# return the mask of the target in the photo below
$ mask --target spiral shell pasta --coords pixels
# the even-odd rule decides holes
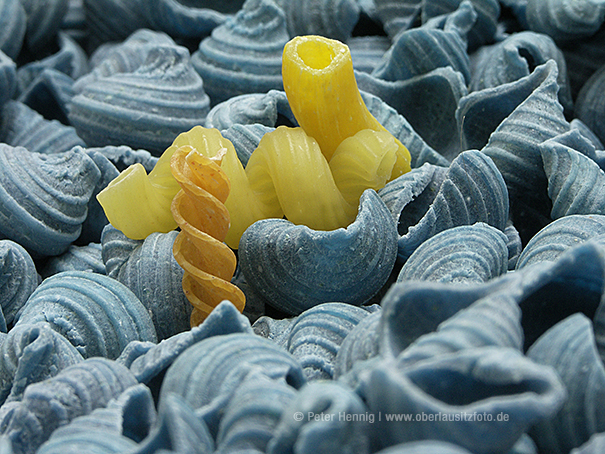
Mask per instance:
[[[226,299],[232,302],[241,312],[245,304],[245,296],[239,288],[229,282],[233,276],[236,264],[235,254],[224,242],[229,226],[229,213],[224,203],[229,194],[230,184],[226,175],[219,165],[227,149],[220,149],[215,157],[208,158],[190,146],[183,146],[174,153],[171,159],[172,174],[182,188],[174,198],[171,207],[172,214],[181,230],[174,243],[173,250],[175,258],[185,271],[183,278],[183,289],[188,299],[194,307],[191,317],[192,326],[199,324],[222,301]]]

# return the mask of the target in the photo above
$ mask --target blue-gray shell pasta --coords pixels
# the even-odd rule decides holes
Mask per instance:
[[[251,373],[236,390],[227,404],[221,419],[216,439],[217,453],[256,451],[260,453],[266,452],[267,445],[274,436],[275,429],[284,411],[297,396],[297,391],[282,380],[273,380],[260,373]]]
[[[282,413],[282,417],[274,432],[274,436],[269,442],[267,452],[271,454],[284,454],[293,452],[310,453],[324,452],[341,453],[353,452],[361,454],[366,454],[370,452],[370,444],[369,427],[374,420],[374,415],[370,413],[361,398],[348,388],[336,382],[328,381],[320,381],[310,383],[300,389],[296,396]]]
[[[54,68],[44,68],[17,97],[17,100],[28,106],[44,116],[44,118],[51,120],[57,120],[65,125],[69,125],[68,116],[68,105],[74,94],[73,86],[74,82],[73,78],[66,74]]]
[[[543,65],[539,66],[527,77],[519,80],[522,85],[524,80],[531,90],[526,99],[513,110],[492,133],[487,144],[482,151],[492,159],[502,174],[507,186],[511,205],[511,217],[522,238],[526,240],[550,220],[548,210],[547,180],[543,167],[539,144],[570,129],[569,124],[563,114],[563,109],[557,98],[558,86],[557,80],[558,70],[555,62],[550,60]]]
[[[591,0],[528,0],[525,13],[528,26],[531,30],[549,35],[557,42],[571,41],[576,40],[594,35],[602,25],[605,18],[605,6],[602,2]]]
[[[40,322],[47,322],[57,331],[62,334],[81,352],[84,357],[101,356],[113,359],[118,357],[129,342],[135,340],[156,342],[157,336],[149,314],[136,296],[125,286],[116,280],[101,274],[79,271],[65,271],[45,279],[32,294],[18,315],[16,326]]]
[[[475,58],[470,86],[471,92],[497,86],[502,84],[509,83],[529,75],[534,67],[541,65],[552,59],[556,61],[559,72],[557,78],[560,89],[558,96],[561,103],[568,112],[573,111],[573,104],[567,66],[563,53],[551,38],[547,35],[530,31],[523,31],[512,34],[496,44],[480,49]]]
[[[107,42],[119,42],[124,40],[139,29],[149,27],[147,20],[141,9],[141,3],[137,0],[83,0],[89,44],[90,49],[94,50],[100,45]]]
[[[605,235],[605,216],[599,215],[572,215],[563,217],[552,222],[542,229],[527,243],[520,256],[517,263],[516,268],[520,269],[535,263],[546,261],[554,261],[563,253],[568,249],[590,239],[601,235]]]
[[[334,360],[334,369],[333,378],[337,379],[351,370],[354,364],[359,361],[365,361],[377,355],[379,351],[379,344],[378,337],[379,333],[378,328],[381,316],[381,310],[377,310],[372,313],[361,320],[351,330],[346,336],[342,342]]]
[[[365,73],[357,73],[356,77],[359,89],[374,94],[386,102],[404,117],[416,132],[427,144],[445,157],[448,162],[461,151],[457,124],[454,115],[460,99],[468,93],[465,81],[461,73],[449,67],[442,67],[425,74],[419,75],[403,81],[386,81]],[[438,162],[433,162],[439,165],[445,165]]]
[[[297,317],[279,319],[275,319],[265,315],[260,317],[253,323],[252,328],[255,334],[271,340],[282,347],[286,348],[290,331]]]
[[[91,81],[83,85],[80,92],[73,97],[69,106],[69,120],[88,146],[125,145],[135,148],[143,148],[158,156],[171,145],[174,137],[196,125],[202,124],[209,109],[209,99],[204,89],[203,81],[191,64],[189,52],[185,47],[159,44],[150,49],[144,62],[130,72],[117,73]]]
[[[209,34],[213,29],[222,24],[241,8],[243,0],[218,1],[186,2],[178,0],[152,0],[139,5],[140,13],[147,21],[150,28],[161,30],[176,38],[201,38]]]
[[[25,39],[28,48],[34,52],[43,50],[46,47],[54,40],[60,28],[61,22],[67,11],[68,4],[68,0],[53,0],[49,1],[41,0],[23,0],[21,2],[26,13],[27,23]]]
[[[374,0],[375,9],[375,13],[378,19],[382,24],[385,31],[392,40],[399,32],[411,28],[420,16],[423,0]]]
[[[601,151],[605,150],[605,146],[603,144],[593,131],[581,120],[577,118],[573,118],[570,123],[571,128],[577,130],[593,145],[595,149]],[[601,161],[598,165],[602,166]],[[591,158],[595,159],[594,157],[590,156]]]
[[[354,28],[359,19],[360,7],[357,0],[308,0],[303,3],[292,0],[277,0],[276,2],[284,11],[286,16],[289,35],[293,37],[301,35],[318,35],[341,41],[347,41],[351,36]]]
[[[230,397],[249,374],[255,371],[260,372],[273,379],[283,379],[291,386],[298,389],[305,383],[304,373],[300,365],[291,354],[268,339],[248,333],[235,333],[210,337],[194,344],[178,356],[166,371],[160,393],[160,402],[171,393],[179,394],[194,409],[209,405],[217,398],[225,396]]]
[[[435,440],[420,441],[397,444],[381,450],[375,454],[470,454],[470,451],[452,443]]]
[[[12,99],[17,89],[16,63],[0,50],[0,110],[6,102]]]
[[[491,294],[514,287],[516,281],[522,275],[509,273],[493,280],[479,284],[456,285],[427,281],[419,281],[399,282],[392,285],[385,295],[381,303],[383,309],[377,328],[380,354],[385,357],[396,357],[412,343],[421,336],[435,331],[441,323],[449,319],[457,313]]]
[[[507,272],[508,268],[508,258],[507,237],[502,231],[483,223],[479,223],[471,225],[454,227],[446,230],[428,239],[418,247],[405,263],[396,280],[401,281],[418,279],[423,280],[458,283],[484,282]]]
[[[0,140],[4,143],[15,147],[19,146],[26,148],[29,152],[51,154],[68,151],[76,146],[85,146],[84,141],[78,135],[73,127],[62,124],[56,120],[47,120],[41,114],[19,101],[12,100],[5,103],[0,114]]]
[[[156,344],[134,341],[127,346],[117,360],[128,367],[139,382],[148,384],[168,368],[176,358],[188,348],[197,343],[207,338],[235,333],[253,333],[248,320],[237,310],[233,304],[226,300],[218,305],[204,321],[203,323],[184,332],[176,334]]]
[[[400,237],[398,241],[398,259],[403,262],[427,239],[444,230],[457,226],[483,222],[503,231],[507,225],[509,206],[505,182],[493,161],[484,154],[475,150],[468,150],[458,155],[447,169],[440,170],[426,164],[388,183],[379,193],[397,221]]]
[[[117,397],[126,389],[138,383],[126,367],[105,358],[90,358],[63,369],[58,375],[43,381],[32,384],[26,388],[22,400],[15,405],[2,421],[3,433],[10,439],[15,453],[34,453],[41,444],[48,439],[54,430],[79,416],[91,413],[96,408],[104,407],[113,399]]]
[[[86,218],[89,200],[100,177],[100,172],[93,160],[82,151],[75,149],[65,152],[48,155],[30,152],[24,148],[0,144],[0,237],[9,238],[25,247],[33,258],[58,255],[64,252],[80,235],[82,224]]]
[[[523,249],[523,245],[519,233],[512,223],[509,223],[505,229],[504,232],[507,237],[508,258],[508,270],[513,270],[515,269]]]
[[[39,382],[54,376],[62,370],[83,360],[82,356],[68,340],[45,323],[18,325],[11,329],[0,346],[0,402],[21,400],[23,392],[29,384]]]
[[[567,390],[568,398],[559,412],[551,418],[535,425],[530,433],[541,451],[553,453],[567,453],[572,449],[588,441],[593,434],[605,431],[603,408],[599,403],[604,399],[605,385],[605,369],[596,344],[592,321],[583,314],[579,313],[570,316],[551,328],[532,345],[527,353],[528,357],[538,363],[552,366],[556,369]]]
[[[21,49],[27,26],[27,19],[25,11],[20,1],[6,0],[0,0],[0,51],[13,60],[16,59]]]
[[[281,74],[281,62],[283,48],[289,39],[284,11],[271,0],[248,0],[235,16],[214,29],[209,37],[202,40],[197,51],[192,54],[192,64],[204,81],[204,87],[214,105],[235,96],[247,93],[264,93],[272,89],[280,90],[284,88]]]
[[[329,231],[318,231],[280,219],[259,220],[247,229],[240,240],[238,253],[240,266],[249,285],[266,298],[269,304],[289,314],[296,315],[320,303],[335,301],[360,305],[372,298],[386,282],[394,266],[397,252],[397,234],[394,219],[384,203],[373,190],[367,190],[362,194],[356,220],[346,228]],[[349,253],[355,251],[354,257]]]
[[[548,179],[548,195],[552,201],[551,218],[556,219],[566,216],[578,214],[596,214],[601,215],[605,214],[605,173],[596,162],[577,150],[592,149],[593,145],[576,130],[572,129],[562,143],[558,136],[540,144],[540,149],[545,172]],[[564,142],[572,141],[569,145]]]
[[[501,11],[499,2],[496,0],[471,0],[472,5],[477,15],[477,19],[467,35],[469,53],[481,46],[493,42],[497,31],[498,19]],[[450,0],[446,1],[438,0],[426,0],[422,2],[422,21],[425,23],[433,18],[451,13],[457,9],[462,2],[461,0]]]
[[[90,413],[76,418],[67,425],[57,428],[46,442],[41,445],[37,452],[41,454],[75,454],[83,452],[93,452],[97,454],[108,454],[128,451],[133,452],[140,438],[149,431],[157,417],[152,396],[148,388],[143,385],[136,385],[128,388],[115,399],[111,400],[106,407],[97,408]]]
[[[6,324],[12,325],[16,314],[22,307],[38,285],[40,278],[38,274],[32,258],[22,246],[10,240],[0,240],[0,300],[2,316]]]
[[[136,242],[127,238],[119,231],[109,225],[104,229],[101,240],[103,261],[106,265],[108,275],[116,279],[130,289],[142,303],[151,316],[159,340],[165,339],[175,334],[190,329],[190,317],[192,307],[185,295],[182,288],[183,271],[174,258],[172,247],[178,232],[174,231],[167,233],[154,232],[141,241]]]
[[[385,54],[381,62],[372,73],[374,77],[388,81],[406,80],[416,76],[428,73],[436,68],[449,66],[462,74],[466,82],[470,82],[470,62],[466,50],[466,35],[475,22],[476,14],[469,1],[464,3],[450,15],[442,29],[423,26],[404,31],[395,37],[392,46]]]
[[[149,151],[140,149],[136,150],[126,146],[107,146],[105,147],[90,147],[86,149],[89,154],[98,153],[107,158],[116,168],[120,172],[134,164],[140,163],[148,173],[154,168],[158,160],[158,157],[152,156]]]
[[[603,91],[605,84],[605,64],[595,72],[586,82],[582,87],[578,95],[575,106],[574,115],[587,125],[597,136],[602,142],[605,141],[605,128],[603,125],[603,102],[600,95]]]
[[[391,40],[385,36],[369,35],[371,36],[355,36],[348,39],[346,43],[350,50],[353,63],[354,70],[371,73],[380,62],[382,58],[391,45]]]
[[[521,311],[517,301],[511,293],[501,292],[496,292],[476,301],[468,307],[461,310],[440,324],[434,332],[428,333],[420,337],[398,355],[396,359],[398,368],[407,368],[425,360],[466,350],[471,350],[486,347],[498,347],[509,348],[521,351],[523,346],[524,335],[521,324]]]
[[[421,362],[407,369],[401,369],[386,361],[369,372],[365,388],[366,400],[371,411],[383,414],[400,414],[427,415],[426,418],[414,418],[404,423],[395,419],[388,421],[384,417],[373,426],[381,445],[386,446],[417,440],[430,439],[451,442],[478,454],[496,452],[504,452],[512,447],[522,434],[534,424],[553,415],[562,405],[566,396],[565,389],[553,367],[535,364],[516,349],[497,347],[485,347],[467,350]],[[483,415],[481,419],[463,416],[474,413]],[[508,415],[507,422],[502,419],[503,413]]]
[[[344,303],[322,303],[303,312],[293,321],[288,333],[286,348],[300,363],[303,368],[307,380],[332,379],[334,374],[334,362],[341,344],[349,332],[362,320],[371,313],[366,309]]]
[[[572,449],[569,454],[597,454],[601,452],[605,449],[605,433],[600,433],[592,436],[588,441],[577,448]]]
[[[89,71],[87,54],[74,40],[64,33],[60,32],[58,38],[59,51],[45,58],[28,63],[19,67],[17,71],[19,92],[25,91],[30,84],[46,69],[54,69],[63,72],[71,78],[77,79]]]
[[[215,443],[205,423],[181,397],[172,393],[160,402],[157,422],[151,429],[148,435],[136,448],[132,450],[130,454],[143,454],[169,452],[183,452],[199,454],[212,454],[215,450]]]
[[[204,126],[208,128],[215,128],[220,130],[224,130],[236,125],[247,125],[260,124],[269,127],[276,127],[280,116],[284,117],[294,125],[298,124],[292,112],[284,91],[278,90],[270,90],[266,93],[251,93],[234,96],[214,106],[208,113],[206,117]]]
[[[40,274],[43,279],[62,272],[69,271],[89,271],[101,274],[106,274],[105,265],[102,259],[102,251],[101,244],[97,243],[89,243],[87,246],[81,246],[71,245],[67,251],[59,256],[52,257],[46,261],[40,271]]]

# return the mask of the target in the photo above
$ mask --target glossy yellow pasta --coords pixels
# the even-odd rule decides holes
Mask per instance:
[[[358,200],[351,204],[344,199],[335,182],[329,166],[316,141],[300,128],[288,128],[280,125],[276,130],[264,135],[255,151],[251,155],[246,168],[246,173],[253,191],[262,200],[264,205],[274,208],[276,212],[280,208],[288,220],[295,224],[303,224],[317,230],[331,230],[348,225],[356,216],[358,205]]]
[[[141,164],[135,164],[127,168],[96,196],[110,223],[129,238],[138,240],[143,239],[153,232],[168,232],[175,229],[177,225],[170,212],[170,206],[173,198],[180,188],[172,176],[170,166],[170,159],[176,147],[172,146],[164,152],[149,175]]]
[[[190,145],[183,145],[174,152],[171,158],[171,166],[172,174],[182,189],[177,194],[172,201],[171,212],[181,230],[173,244],[173,254],[180,266],[184,269],[183,284],[184,293],[193,306],[191,318],[191,326],[199,325],[222,300],[230,300],[241,312],[245,304],[245,297],[241,290],[230,282],[236,267],[236,257],[232,250],[223,242],[228,232],[230,221],[229,213],[224,204],[230,192],[230,182],[220,164],[227,152],[227,148],[211,149],[212,157],[206,157]]]
[[[350,51],[346,45],[338,41],[315,35],[295,37],[285,45],[282,60],[282,72],[284,87],[291,108],[301,127],[316,140],[328,161],[342,141],[364,129],[387,131],[369,112],[360,95],[355,78]],[[393,179],[410,170],[410,155],[405,146],[395,139],[398,146],[396,162],[389,179]]]

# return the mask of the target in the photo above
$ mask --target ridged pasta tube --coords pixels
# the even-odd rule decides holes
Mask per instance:
[[[191,318],[191,327],[200,324],[218,304],[225,300],[230,300],[241,312],[245,304],[245,297],[242,291],[230,282],[236,267],[236,258],[234,253],[224,242],[230,223],[229,213],[224,204],[230,192],[230,182],[220,164],[228,150],[224,148],[219,149],[212,157],[207,157],[188,144],[177,149],[171,157],[171,169],[174,177],[182,189],[174,197],[171,207],[171,213],[181,230],[175,240],[173,247],[174,257],[184,270],[183,283],[183,291],[193,306]]]
[[[302,128],[317,141],[326,159],[330,160],[333,154],[342,141],[364,129],[387,131],[370,113],[362,99],[355,79],[351,55],[348,46],[338,41],[315,35],[297,36],[285,45],[282,60],[282,72],[284,88],[292,111]],[[392,170],[391,180],[411,170],[410,164],[411,158],[408,150],[401,142],[395,139],[398,146],[396,163]]]

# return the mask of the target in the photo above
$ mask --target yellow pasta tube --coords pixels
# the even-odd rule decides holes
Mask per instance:
[[[246,172],[252,189],[258,197],[263,199],[264,204],[278,204],[288,220],[295,224],[302,224],[317,230],[331,230],[347,226],[354,220],[358,206],[358,200],[351,205],[344,199],[335,183],[329,166],[316,141],[300,128],[289,128],[281,126],[274,131],[265,134],[248,161]]]
[[[223,242],[228,232],[230,221],[229,213],[224,204],[230,192],[230,182],[220,164],[227,151],[226,147],[212,152],[213,157],[206,157],[188,144],[177,149],[172,156],[171,161],[172,174],[182,189],[174,197],[171,207],[171,213],[181,229],[173,245],[173,255],[184,271],[182,284],[184,293],[193,306],[191,318],[191,326],[199,325],[222,300],[230,300],[241,312],[245,304],[245,297],[242,291],[230,282],[236,267],[236,258],[232,250]]]
[[[347,138],[364,129],[372,129],[378,131],[387,130],[371,115],[361,97],[355,79],[350,51],[346,45],[338,41],[315,35],[295,37],[285,45],[282,60],[282,72],[284,88],[291,108],[301,127],[311,136],[316,139],[328,162],[339,144]],[[409,171],[411,158],[408,150],[401,142],[395,139],[398,146],[396,163],[392,170],[391,180]]]
[[[170,147],[160,158],[149,175],[141,164],[134,164],[123,171],[98,194],[97,198],[111,224],[129,238],[138,240],[143,239],[153,232],[161,232],[165,233],[175,229],[177,225],[170,212],[170,206],[173,198],[180,188],[172,176],[170,168],[170,158],[176,148]]]

